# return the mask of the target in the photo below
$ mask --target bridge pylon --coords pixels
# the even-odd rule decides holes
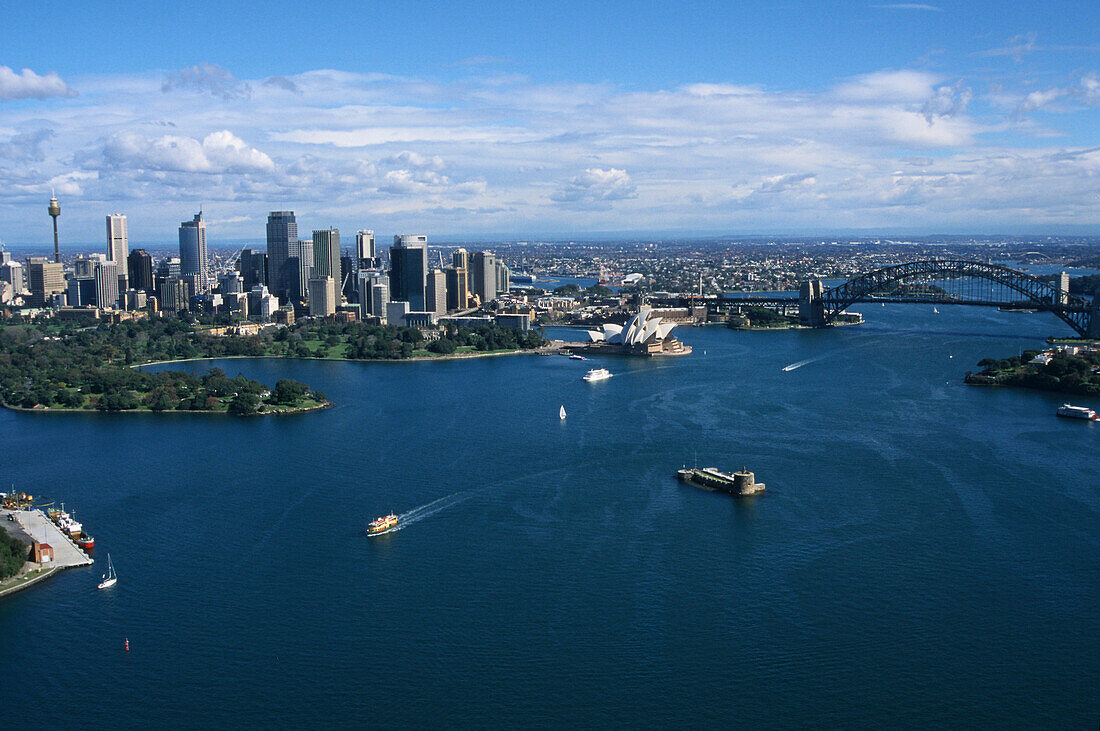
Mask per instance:
[[[823,294],[824,290],[822,281],[818,279],[802,281],[799,294],[799,316],[800,324],[813,327],[825,327],[826,323]]]
[[[1089,316],[1086,331],[1086,337],[1093,339],[1100,339],[1100,297],[1095,297],[1092,303],[1088,314]]]

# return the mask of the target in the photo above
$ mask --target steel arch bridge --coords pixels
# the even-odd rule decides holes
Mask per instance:
[[[920,260],[887,267],[870,272],[828,289],[818,289],[804,284],[799,304],[809,308],[810,319],[821,325],[835,321],[846,308],[858,302],[871,300],[875,294],[890,294],[903,280],[920,279],[927,281],[986,280],[1023,296],[1015,304],[1024,304],[1035,309],[1053,312],[1082,337],[1100,337],[1100,298],[1096,304],[1061,290],[1058,286],[1043,281],[1034,276],[1001,265],[965,260]],[[969,293],[955,295],[945,294],[928,300],[943,304],[1009,304],[1005,302],[986,301]]]

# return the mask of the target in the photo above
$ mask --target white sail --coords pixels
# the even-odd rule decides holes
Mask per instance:
[[[566,411],[564,407],[564,405],[561,405],[559,412],[559,418],[563,420],[566,418]]]

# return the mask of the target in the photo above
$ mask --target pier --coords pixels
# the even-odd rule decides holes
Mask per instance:
[[[53,560],[44,566],[62,568],[91,565],[95,562],[79,548],[71,538],[56,525],[39,509],[23,510],[14,510],[2,509],[0,513],[0,521],[8,521],[8,515],[12,515],[25,535],[33,542],[49,544],[53,550]]]

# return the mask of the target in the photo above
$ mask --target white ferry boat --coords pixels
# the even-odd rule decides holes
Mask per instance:
[[[1063,417],[1097,421],[1100,420],[1100,416],[1093,410],[1085,407],[1071,405],[1067,403],[1062,405],[1057,411],[1057,415]]]
[[[611,377],[612,375],[607,369],[603,368],[589,370],[583,377],[583,381],[591,382],[605,380]]]

